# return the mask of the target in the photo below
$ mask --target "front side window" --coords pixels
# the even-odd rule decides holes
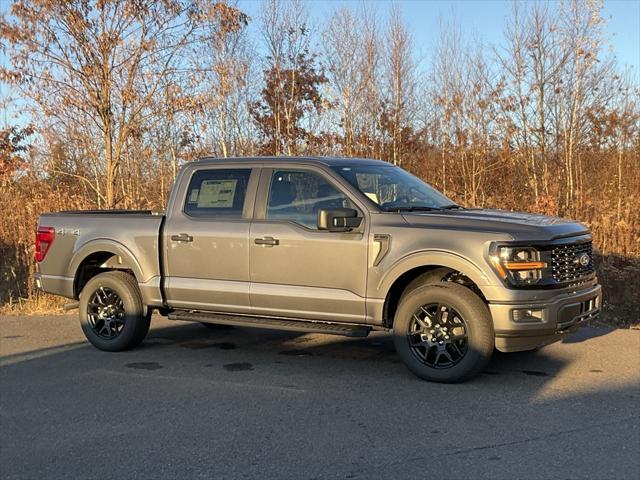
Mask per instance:
[[[332,184],[320,174],[311,171],[277,170],[273,173],[271,181],[266,214],[267,219],[287,220],[292,221],[312,229],[317,229],[317,218],[319,209],[346,208],[355,208],[350,200]]]
[[[452,201],[432,187],[401,168],[390,165],[372,166],[337,166],[332,168],[347,181],[384,210],[389,211],[412,210],[424,210],[448,208],[461,208]]]
[[[187,193],[184,210],[187,215],[194,216],[223,216],[227,218],[241,218],[249,180],[251,169],[209,169],[196,171],[192,176]]]

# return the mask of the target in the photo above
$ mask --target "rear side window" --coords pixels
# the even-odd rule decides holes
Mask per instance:
[[[196,171],[191,179],[187,193],[184,210],[187,215],[208,217],[223,216],[227,218],[241,218],[243,210],[251,169],[211,169]]]

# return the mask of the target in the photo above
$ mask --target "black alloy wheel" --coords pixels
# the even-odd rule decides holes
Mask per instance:
[[[111,339],[118,337],[122,332],[124,328],[126,320],[126,315],[123,301],[113,289],[100,286],[93,294],[88,304],[87,313],[87,321],[90,327],[100,338]]]
[[[140,344],[149,330],[152,310],[144,305],[137,281],[131,274],[123,271],[107,271],[93,277],[85,284],[79,297],[79,318],[82,329],[87,339],[95,346],[101,350],[115,352],[127,350]]]
[[[394,317],[393,327],[395,348],[404,363],[416,376],[426,380],[447,383],[461,382],[473,378],[487,366],[494,348],[493,320],[487,304],[474,292],[465,286],[452,282],[440,282],[416,287],[402,296]]]
[[[408,333],[410,348],[418,360],[431,368],[444,369],[452,367],[460,362],[466,354],[468,349],[468,337],[466,324],[462,316],[455,309],[448,305],[439,303],[432,303],[418,307],[411,320]]]

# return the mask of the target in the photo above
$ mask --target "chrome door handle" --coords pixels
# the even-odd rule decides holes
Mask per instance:
[[[177,235],[172,235],[171,238],[172,241],[181,242],[191,242],[193,241],[193,237],[185,233],[181,233]]]
[[[261,245],[274,246],[279,245],[279,240],[272,237],[264,237],[262,238],[256,238],[253,242],[257,245]]]

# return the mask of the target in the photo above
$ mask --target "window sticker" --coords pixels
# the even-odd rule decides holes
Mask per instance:
[[[378,196],[376,193],[372,192],[364,192],[367,197],[377,204],[379,204]]]
[[[197,203],[198,199],[199,191],[197,188],[192,190],[189,198],[188,203]]]
[[[197,199],[197,208],[232,208],[233,206],[236,187],[238,180],[236,179],[228,179],[226,180],[204,180],[201,184]]]

